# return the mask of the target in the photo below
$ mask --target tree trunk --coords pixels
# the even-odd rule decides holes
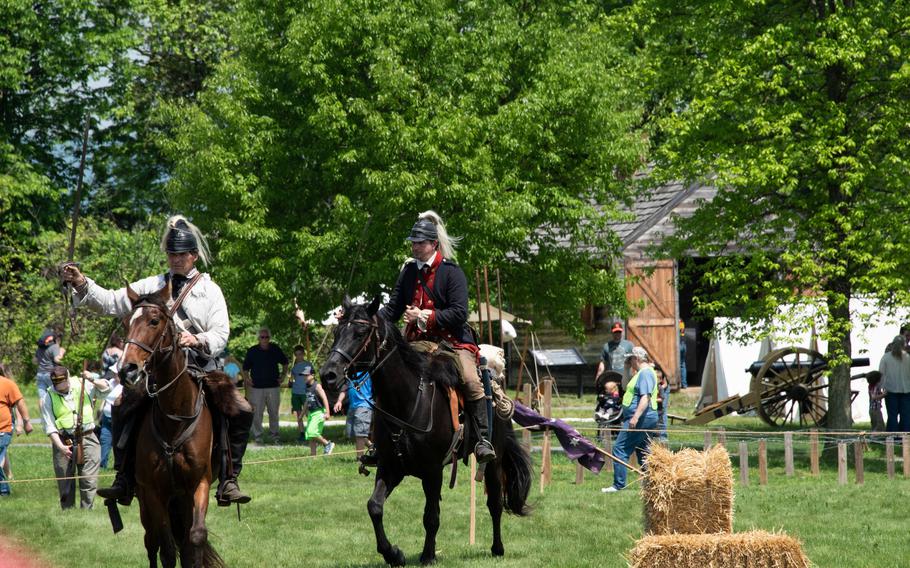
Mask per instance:
[[[845,279],[836,279],[827,292],[829,341],[828,342],[828,359],[834,363],[831,371],[828,403],[827,428],[841,430],[850,429],[852,425],[851,398],[851,373],[850,360],[852,356],[851,326],[849,302],[851,296],[850,283]]]

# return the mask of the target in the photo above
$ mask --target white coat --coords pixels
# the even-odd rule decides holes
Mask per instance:
[[[208,273],[203,273],[200,279],[191,290],[184,300],[182,306],[188,321],[196,330],[195,335],[200,342],[204,342],[212,356],[219,356],[227,345],[229,334],[229,318],[226,303],[220,287],[212,281]],[[117,290],[105,289],[87,277],[87,285],[81,294],[75,293],[74,300],[76,306],[86,305],[97,312],[122,318],[130,314],[131,306],[125,287]],[[140,296],[154,293],[166,286],[165,273],[146,278],[130,284],[130,288]],[[179,317],[174,319],[179,329],[185,329]],[[191,278],[198,272],[194,268],[187,276]]]

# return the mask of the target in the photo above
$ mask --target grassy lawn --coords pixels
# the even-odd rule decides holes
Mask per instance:
[[[209,509],[210,539],[230,567],[286,566],[381,566],[365,505],[374,479],[357,476],[351,444],[339,443],[334,455],[309,460],[307,448],[289,443],[279,447],[250,448],[242,479],[243,488],[254,496],[238,523],[235,509]],[[836,485],[836,467],[824,460],[820,478],[808,476],[806,453],[797,445],[797,475],[784,476],[781,446],[769,438],[769,485],[759,486],[754,453],[749,487],[736,486],[734,524],[737,532],[751,529],[782,530],[802,540],[805,552],[816,565],[824,567],[886,567],[906,565],[906,527],[910,525],[910,481],[899,477],[889,481],[875,447],[866,466],[866,485],[845,485]],[[477,545],[468,545],[469,489],[467,468],[459,468],[459,482],[455,490],[444,489],[438,548],[440,565],[516,567],[539,566],[594,567],[624,567],[624,556],[641,534],[641,503],[636,482],[625,492],[603,495],[599,488],[610,483],[609,474],[587,475],[583,484],[575,485],[575,467],[560,454],[554,454],[553,482],[542,495],[536,475],[530,500],[535,512],[528,518],[504,517],[505,559],[489,557],[490,523],[480,497],[478,506]],[[11,497],[0,500],[0,532],[37,551],[49,551],[65,541],[68,554],[54,554],[48,565],[72,568],[138,566],[146,562],[137,505],[122,510],[126,529],[118,535],[112,535],[103,506],[93,511],[60,511],[54,482],[15,483]],[[403,549],[410,565],[416,564],[422,543],[422,493],[418,481],[409,478],[391,497],[386,510],[386,526],[391,540]],[[52,476],[50,448],[33,445],[46,440],[40,432],[16,440],[12,449],[15,474],[19,480]],[[573,397],[559,398],[560,415],[590,417],[594,402]],[[674,447],[684,442],[700,448],[702,434],[673,434]],[[727,429],[762,429],[756,419],[738,418]],[[342,440],[340,426],[327,429],[330,439]],[[296,436],[292,428],[284,428],[283,439],[290,441]],[[737,438],[732,433],[727,442],[732,452]],[[536,469],[540,463],[539,452],[533,455]]]

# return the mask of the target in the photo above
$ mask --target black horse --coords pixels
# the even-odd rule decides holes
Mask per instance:
[[[371,372],[376,409],[374,413],[374,442],[378,449],[379,460],[374,489],[367,506],[374,527],[378,551],[391,566],[405,565],[405,554],[389,542],[383,526],[383,508],[386,500],[407,474],[421,479],[425,497],[424,515],[425,541],[420,560],[424,566],[435,562],[435,544],[439,521],[443,466],[451,449],[455,431],[445,386],[458,388],[459,372],[454,361],[448,357],[429,357],[411,348],[394,325],[378,315],[379,298],[368,304],[353,305],[347,297],[343,304],[344,312],[336,328],[332,351],[320,371],[324,386],[334,393],[348,388],[347,374],[356,370]],[[496,418],[493,430],[493,442],[497,459],[486,464],[485,479],[487,502],[493,525],[492,555],[504,555],[500,525],[503,508],[517,515],[526,515],[530,511],[526,503],[531,483],[531,467],[529,454],[515,438],[511,422]]]

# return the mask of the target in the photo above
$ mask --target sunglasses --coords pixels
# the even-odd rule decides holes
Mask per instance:
[[[267,335],[260,335],[259,338],[262,339],[268,339],[271,337]]]

